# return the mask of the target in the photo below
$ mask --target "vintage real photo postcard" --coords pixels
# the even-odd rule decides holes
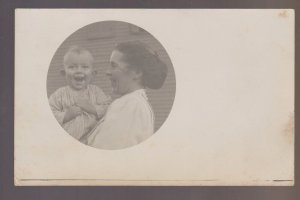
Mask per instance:
[[[184,9],[15,9],[15,147],[15,186],[53,185],[164,185],[237,186],[294,186],[294,20],[294,10],[286,9],[232,10]]]

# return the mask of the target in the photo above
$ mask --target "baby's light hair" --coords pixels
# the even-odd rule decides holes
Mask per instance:
[[[71,46],[65,54],[64,57],[64,64],[66,63],[71,53],[72,54],[83,55],[83,54],[87,55],[87,56],[91,63],[95,62],[94,61],[93,55],[86,49],[76,45],[72,46]]]

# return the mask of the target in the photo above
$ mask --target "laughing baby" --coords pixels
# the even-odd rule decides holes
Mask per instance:
[[[97,86],[90,84],[93,77],[96,72],[94,69],[93,64],[94,60],[92,54],[87,50],[77,46],[72,46],[64,56],[62,75],[65,77],[67,85],[58,89],[50,96],[49,101],[51,109],[57,120],[69,134],[80,141],[96,124],[104,115],[110,102],[110,98],[104,94],[104,92]]]

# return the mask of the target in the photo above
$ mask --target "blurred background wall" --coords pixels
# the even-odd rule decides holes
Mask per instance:
[[[66,85],[65,78],[60,74],[63,64],[63,57],[66,52],[71,46],[76,45],[83,47],[90,51],[94,57],[95,61],[94,67],[98,71],[92,83],[100,87],[107,94],[111,94],[111,89],[110,82],[106,76],[105,72],[109,66],[109,61],[110,55],[115,45],[120,42],[138,40],[143,42],[150,46],[168,66],[168,75],[163,87],[158,90],[152,90],[148,89],[147,92],[149,99],[155,114],[155,131],[159,128],[167,118],[172,107],[175,95],[175,91],[176,87],[174,70],[170,59],[167,53],[160,43],[150,34],[146,31],[134,25],[125,22],[109,21],[104,22],[98,22],[84,27],[75,32],[64,41],[57,50],[50,64],[47,79],[47,91],[48,97],[57,89]]]

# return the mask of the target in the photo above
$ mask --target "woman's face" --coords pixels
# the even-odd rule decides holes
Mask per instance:
[[[136,77],[137,79],[137,73],[133,70],[129,69],[128,66],[129,65],[124,59],[124,54],[119,51],[115,50],[114,50],[111,55],[110,62],[110,66],[106,74],[107,74],[111,81],[112,88],[114,93],[118,95],[123,95],[128,93],[132,91],[133,87],[137,84]]]

